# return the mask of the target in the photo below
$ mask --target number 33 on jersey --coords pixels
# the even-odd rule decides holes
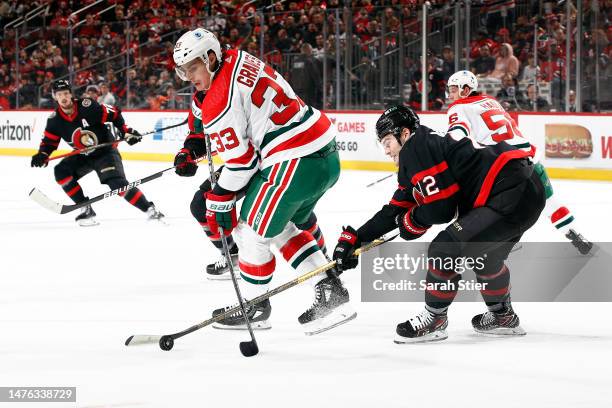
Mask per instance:
[[[225,51],[223,63],[201,103],[195,97],[192,106],[192,115],[201,122],[204,132],[210,136],[213,147],[225,162],[225,168],[219,179],[219,185],[228,190],[237,191],[244,187],[256,172],[280,162],[304,156],[318,151],[334,139],[334,132],[328,131],[332,123],[323,113],[305,104],[294,92],[288,83],[270,67],[255,57],[245,52],[237,50]]]

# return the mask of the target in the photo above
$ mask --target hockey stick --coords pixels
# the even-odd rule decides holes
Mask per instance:
[[[247,313],[244,300],[241,293],[233,267],[226,236],[223,228],[219,227],[219,231],[222,244],[223,252],[227,262],[235,291],[238,298],[239,305],[252,341],[240,342],[239,347],[242,354],[246,357],[250,357],[256,355],[259,351],[256,339],[250,322]],[[205,138],[209,171],[210,175],[211,186],[215,186],[217,182],[213,161],[212,161],[210,136],[207,134]]]
[[[367,187],[366,188],[372,187],[373,186],[393,176],[396,173],[391,173],[393,174],[390,174],[369,184],[365,186]]]
[[[99,201],[128,191],[142,184],[160,177],[165,173],[176,168],[178,166],[174,166],[160,171],[140,179],[133,181],[122,187],[106,192],[86,201],[77,204],[65,205],[54,201],[37,188],[33,188],[29,193],[29,197],[43,207],[53,212],[60,214],[65,214]]]
[[[123,139],[110,142],[104,143],[97,145],[80,149],[76,149],[68,153],[58,155],[48,158],[47,162],[62,158],[84,153],[88,154],[96,150],[104,147],[115,146],[119,143],[126,141],[125,139]],[[145,136],[177,127],[179,127],[187,123],[187,118],[185,120],[177,124],[172,125],[162,128],[151,131],[145,132],[139,136]]]
[[[158,344],[162,350],[168,351],[172,349],[175,340],[212,324],[240,310],[241,306],[236,306],[218,315],[197,324],[177,333],[162,335],[133,335],[127,338],[125,342],[125,346],[149,344]],[[304,274],[253,299],[245,302],[244,306],[249,307],[261,302],[273,296],[283,292],[303,282],[331,269],[336,266],[336,260],[331,262]],[[396,234],[388,238],[383,237],[355,250],[353,254],[357,256],[375,247],[383,244],[396,238],[399,234]]]

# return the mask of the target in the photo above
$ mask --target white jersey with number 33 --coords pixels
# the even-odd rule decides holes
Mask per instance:
[[[200,107],[192,106],[193,115],[202,121],[204,132],[208,134],[216,151],[226,164],[218,181],[223,188],[233,191],[242,189],[256,172],[280,162],[306,156],[320,150],[334,140],[335,135],[330,121],[325,114],[306,104],[296,95],[288,83],[273,69],[255,57],[245,52],[236,50],[229,50],[223,53],[223,64],[216,76]]]
[[[526,151],[530,151],[532,147],[528,140],[523,137],[514,120],[494,98],[484,95],[476,95],[454,101],[449,107],[447,112],[449,125],[448,132],[456,136],[466,136],[483,145],[493,145],[502,141]]]

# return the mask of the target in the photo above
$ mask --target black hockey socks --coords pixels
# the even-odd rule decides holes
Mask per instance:
[[[462,276],[456,273],[452,270],[443,268],[442,265],[437,265],[434,261],[430,260],[426,277],[426,284],[425,299],[426,307],[431,313],[440,314],[445,312],[453,301],[458,291],[458,284]]]
[[[151,204],[140,190],[135,188],[120,194],[124,199],[145,213]]]
[[[73,176],[69,176],[62,179],[57,180],[57,182],[62,188],[69,197],[77,204],[81,203],[87,200],[79,183],[75,180]]]
[[[475,270],[477,281],[483,285],[483,289],[480,290],[482,297],[490,311],[497,312],[501,310],[506,302],[508,301],[510,292],[510,275],[509,270],[506,265],[502,263],[500,267],[498,263],[495,268],[488,268],[486,267],[482,270]]]

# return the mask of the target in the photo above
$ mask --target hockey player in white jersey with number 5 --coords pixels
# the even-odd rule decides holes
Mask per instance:
[[[455,73],[447,81],[447,90],[449,98],[452,102],[449,106],[447,112],[449,128],[448,133],[456,133],[460,136],[465,135],[484,145],[492,145],[502,141],[528,151],[535,148],[529,142],[520,132],[514,120],[494,98],[477,92],[478,84],[477,78],[472,72],[463,70]],[[569,226],[575,220],[569,210],[552,199],[553,189],[545,169],[541,163],[536,163],[534,169],[540,177],[545,188],[547,200],[546,212],[554,227],[564,235],[583,254],[587,254],[592,247],[592,243],[588,241],[580,234]]]
[[[191,111],[225,164],[213,190],[203,193],[206,203],[206,221],[211,234],[219,234],[220,226],[227,236],[232,233],[239,249],[238,257],[243,297],[251,299],[266,292],[276,267],[276,261],[270,246],[275,246],[290,265],[301,275],[329,262],[310,233],[296,228],[308,220],[317,202],[338,180],[340,168],[333,127],[325,114],[305,104],[282,77],[269,66],[250,54],[235,49],[223,50],[214,34],[199,27],[182,35],[176,43],[173,55],[178,75],[195,86],[200,95],[200,101],[194,97]],[[353,319],[356,315],[349,305],[349,294],[333,271],[314,279],[315,303],[297,318],[307,334],[315,334]],[[246,310],[254,329],[270,328],[271,305],[268,299]],[[190,140],[177,156],[178,164],[188,166],[206,151],[202,134],[200,140]],[[246,329],[243,314],[239,312],[215,324],[216,328]],[[247,191],[238,215],[235,206],[236,193]],[[215,310],[213,316],[221,313],[228,308]]]

